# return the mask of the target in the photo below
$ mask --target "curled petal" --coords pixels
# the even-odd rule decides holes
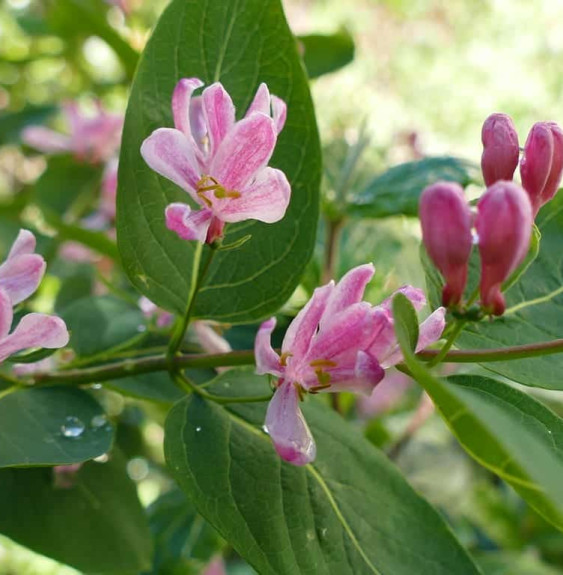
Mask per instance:
[[[276,131],[278,134],[282,131],[286,121],[287,115],[287,106],[285,102],[280,98],[274,95],[271,96],[272,115],[276,129]]]
[[[71,141],[69,137],[44,127],[38,126],[30,126],[22,131],[21,138],[25,144],[42,152],[49,153],[63,153],[69,151],[71,147]]]
[[[446,311],[444,307],[440,307],[433,312],[429,317],[420,324],[419,329],[419,338],[416,348],[416,352],[422,351],[432,344],[440,339],[445,327],[445,313]]]
[[[384,378],[385,374],[384,370],[374,356],[361,350],[357,353],[355,362],[349,367],[339,367],[327,370],[327,372],[330,376],[330,387],[320,391],[335,392],[345,391],[369,396],[372,392],[375,386]]]
[[[196,78],[183,78],[177,83],[172,96],[172,110],[175,128],[183,133],[186,137],[191,138],[193,135],[190,116],[193,92],[198,88],[204,85],[200,79]]]
[[[33,233],[25,229],[21,229],[18,234],[18,235],[11,248],[7,259],[10,259],[20,255],[31,254],[35,251],[36,245],[36,241],[35,237]]]
[[[221,83],[218,82],[213,84],[204,90],[202,95],[203,101],[203,110],[207,128],[207,134],[209,139],[210,153],[212,155],[217,151],[228,133],[233,127],[235,123],[235,108],[230,96]]]
[[[256,373],[260,375],[266,374],[270,374],[278,376],[282,375],[279,355],[273,349],[271,345],[271,334],[275,327],[277,318],[273,317],[262,323],[257,333],[254,346],[256,366]]]
[[[380,307],[391,313],[393,297],[399,293],[405,295],[411,302],[414,308],[419,312],[426,304],[426,298],[423,290],[409,285],[406,285],[401,287],[394,292],[380,304]]]
[[[0,361],[21,350],[38,347],[53,349],[64,347],[69,342],[69,335],[64,321],[58,317],[36,313],[32,313],[23,317],[13,333],[5,337],[0,343]]]
[[[275,146],[277,137],[273,121],[270,117],[258,112],[236,123],[223,140],[212,160],[209,172],[227,189],[242,192],[257,175],[269,162]]]
[[[278,388],[268,406],[265,423],[267,431],[272,439],[275,448],[280,457],[286,461],[295,465],[306,465],[315,459],[316,453],[316,447],[315,442],[299,407],[299,396],[296,386],[291,382],[285,381]]]
[[[249,219],[253,219],[269,223],[277,222],[283,218],[289,204],[291,191],[290,185],[284,173],[277,169],[266,167],[257,174],[256,178],[249,186],[242,190],[239,198],[214,201],[214,211],[224,222],[237,222]]]
[[[174,232],[181,238],[185,240],[193,240],[205,242],[210,224],[213,216],[211,210],[204,208],[194,211],[189,205],[181,203],[173,203],[168,205],[165,211],[165,219],[167,228]]]
[[[24,254],[24,255],[8,258],[0,267],[0,288],[6,291],[14,305],[24,300],[35,292],[44,274],[46,265],[44,260],[40,255],[34,254]]]
[[[327,304],[328,299],[334,287],[334,281],[323,286],[315,289],[313,295],[309,301],[300,311],[288,327],[282,345],[282,353],[291,352],[295,359],[302,359],[309,348]]]
[[[196,158],[194,147],[182,132],[176,129],[160,128],[153,132],[143,143],[141,147],[141,154],[151,169],[175,183],[189,193],[197,203],[201,202],[195,191],[201,176]]]
[[[11,300],[8,294],[4,290],[0,288],[0,340],[7,336],[10,330],[13,319],[13,310]]]

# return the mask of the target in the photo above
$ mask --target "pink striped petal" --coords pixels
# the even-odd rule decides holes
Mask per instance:
[[[286,381],[279,386],[268,406],[265,423],[267,431],[272,439],[275,449],[281,458],[295,465],[306,465],[315,459],[316,453],[316,447],[315,442],[299,407],[299,398],[297,389],[293,383]]]
[[[175,128],[183,133],[189,140],[193,135],[191,124],[191,113],[192,94],[198,88],[205,84],[198,78],[183,78],[177,83],[172,96],[172,110]]]
[[[312,339],[318,327],[321,317],[324,312],[329,297],[334,288],[334,282],[331,281],[329,284],[316,288],[311,298],[308,302],[300,311],[288,327],[282,345],[282,352],[287,353],[291,353],[295,359],[303,358],[309,347]]]
[[[446,324],[445,319],[445,313],[446,311],[444,307],[440,307],[433,312],[427,319],[420,324],[419,329],[419,337],[416,350],[418,352],[423,350],[440,339]]]
[[[266,374],[270,374],[280,377],[282,374],[279,355],[273,349],[271,345],[271,336],[276,324],[276,318],[273,317],[262,323],[257,333],[254,346],[256,366],[256,373],[260,375]]]
[[[44,274],[46,265],[42,256],[35,254],[25,254],[20,256],[12,257],[4,262],[0,267],[0,288],[6,291],[14,305],[24,300],[35,292]]]
[[[25,144],[42,152],[49,153],[63,153],[69,151],[71,147],[71,139],[67,136],[41,126],[31,126],[22,130],[21,139]]]
[[[327,321],[328,324],[336,314],[353,304],[360,302],[362,300],[366,286],[372,278],[375,272],[375,267],[371,264],[365,264],[352,269],[345,274],[336,285],[329,301],[323,318],[323,322]]]
[[[13,333],[5,337],[0,343],[0,361],[21,350],[38,347],[52,349],[64,347],[69,342],[69,336],[67,328],[63,320],[55,316],[36,313],[32,313],[23,317]]]
[[[204,90],[202,95],[203,101],[203,110],[207,126],[207,134],[209,138],[210,154],[213,156],[218,149],[228,133],[233,127],[235,123],[235,108],[230,96],[221,84],[217,82],[213,84]]]
[[[273,223],[281,220],[284,216],[290,201],[291,187],[284,173],[277,169],[266,167],[259,172],[256,178],[249,186],[242,190],[240,198],[229,198],[222,200],[214,200],[214,210],[218,217],[226,222],[237,222],[249,219],[253,219],[268,223]]]
[[[271,96],[272,115],[276,129],[276,131],[278,134],[282,131],[286,121],[287,115],[287,106],[285,102],[280,98],[274,95]]]
[[[276,134],[273,119],[261,113],[255,113],[250,116],[236,123],[223,140],[211,163],[210,172],[223,186],[229,190],[243,191],[257,174],[262,169],[268,164],[276,143]]]
[[[10,259],[20,255],[31,254],[35,251],[36,245],[36,241],[35,237],[33,233],[25,229],[21,229],[18,234],[11,248],[7,259]]]
[[[271,102],[269,89],[265,83],[261,83],[256,93],[254,98],[247,111],[245,117],[249,116],[255,112],[260,112],[266,115],[270,115],[271,111],[270,101]]]
[[[190,123],[192,136],[198,149],[202,154],[206,151],[207,143],[206,144],[207,129],[205,117],[203,109],[203,100],[202,96],[192,97],[190,109]]]
[[[218,354],[230,352],[232,349],[228,341],[216,332],[211,326],[209,322],[200,320],[192,322],[192,326],[200,344],[204,351],[209,354]]]
[[[375,357],[381,362],[387,356],[397,343],[392,319],[390,313],[381,306],[376,306],[372,311],[374,318],[374,327],[372,331],[372,338],[368,347],[369,353]]]
[[[391,311],[392,301],[396,294],[401,293],[407,297],[411,302],[415,309],[418,311],[423,308],[426,304],[426,298],[424,294],[423,290],[414,287],[409,285],[406,285],[401,287],[397,290],[390,296],[383,301],[380,305],[386,308],[389,312]]]
[[[10,330],[13,319],[13,307],[9,295],[2,289],[0,289],[0,340],[7,336]]]
[[[185,240],[196,240],[202,242],[206,241],[207,234],[212,218],[212,214],[211,210],[204,208],[194,211],[189,205],[181,203],[173,203],[168,205],[165,211],[165,219],[167,228],[174,232],[181,238]]]
[[[141,154],[151,169],[175,183],[189,193],[196,202],[200,201],[195,191],[201,176],[196,158],[194,147],[181,131],[169,128],[160,128],[153,132],[143,143],[141,147]]]

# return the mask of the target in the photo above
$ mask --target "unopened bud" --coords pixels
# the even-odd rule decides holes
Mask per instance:
[[[540,122],[533,126],[528,136],[520,166],[521,177],[523,186],[529,196],[532,206],[534,217],[544,204],[551,200],[556,193],[560,185],[563,168],[563,133],[557,124],[550,122]]]
[[[479,239],[479,249],[481,260],[481,277],[480,284],[481,304],[485,310],[495,315],[503,315],[505,308],[505,299],[501,292],[501,285],[524,259],[529,249],[533,221],[532,208],[527,194],[520,186],[512,182],[501,181],[488,188],[478,203],[478,213],[475,224]]]
[[[471,232],[472,214],[461,186],[455,183],[447,182],[439,182],[426,188],[420,197],[420,217],[424,244],[431,259],[444,277],[446,284],[443,290],[442,297],[443,305],[448,306],[456,305],[461,301],[467,280],[468,262],[472,247],[472,236]]]
[[[500,180],[512,180],[514,172],[518,164],[519,150],[518,135],[511,119],[507,114],[496,113],[489,116],[485,121],[482,128],[482,136],[483,152],[481,160],[481,168],[486,185],[490,186]]]

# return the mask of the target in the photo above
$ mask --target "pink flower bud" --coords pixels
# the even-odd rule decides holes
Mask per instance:
[[[471,232],[472,216],[462,188],[457,183],[439,182],[426,188],[420,197],[420,217],[424,244],[430,257],[445,279],[446,283],[442,296],[443,305],[449,306],[458,304],[462,298],[467,279],[468,262],[472,246],[472,237]]]
[[[493,315],[503,315],[505,308],[505,301],[501,291],[501,285],[524,259],[529,249],[533,220],[532,209],[528,196],[520,186],[512,182],[500,181],[488,189],[479,201],[475,226],[479,237],[479,250],[481,258],[481,279],[480,283],[481,305]]]
[[[533,126],[528,136],[520,166],[521,177],[523,186],[530,198],[534,216],[544,204],[551,200],[557,191],[560,183],[563,169],[563,133],[557,124],[550,122],[539,122]]]
[[[489,116],[485,121],[482,128],[482,134],[483,152],[481,160],[482,172],[486,185],[490,186],[500,180],[512,180],[514,172],[518,164],[519,152],[518,136],[511,118],[507,114],[496,113]]]

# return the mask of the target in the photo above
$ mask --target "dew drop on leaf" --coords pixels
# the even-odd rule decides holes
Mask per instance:
[[[71,438],[77,438],[81,436],[85,429],[85,425],[81,420],[76,417],[72,416],[67,416],[62,426],[61,427],[61,431],[64,437]]]

